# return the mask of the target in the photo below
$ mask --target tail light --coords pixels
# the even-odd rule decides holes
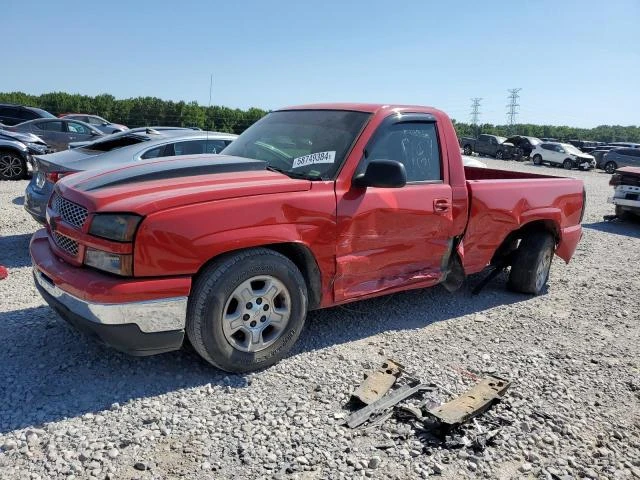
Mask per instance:
[[[55,183],[62,178],[76,172],[60,171],[62,172],[51,172],[45,173],[45,176],[46,180],[52,183]]]
[[[609,180],[609,185],[615,187],[621,184],[622,182],[622,175],[618,173],[614,173],[611,177],[610,182]]]

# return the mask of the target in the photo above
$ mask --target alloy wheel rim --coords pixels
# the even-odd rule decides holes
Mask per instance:
[[[250,278],[236,287],[227,300],[222,314],[223,332],[225,338],[233,348],[245,352],[254,353],[266,349],[278,340],[284,332],[291,316],[291,297],[289,291],[281,281],[270,275],[262,275]]]
[[[23,171],[22,163],[20,159],[13,155],[9,154],[5,154],[0,157],[0,176],[7,178],[13,178],[22,175]]]

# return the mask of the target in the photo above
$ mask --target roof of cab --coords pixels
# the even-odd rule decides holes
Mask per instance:
[[[320,103],[316,104],[312,104],[292,106],[287,107],[276,110],[277,111],[296,110],[340,110],[357,111],[369,113],[375,113],[381,110],[408,109],[415,109],[422,112],[434,112],[439,111],[432,107],[425,106],[411,105],[383,104],[365,103]]]

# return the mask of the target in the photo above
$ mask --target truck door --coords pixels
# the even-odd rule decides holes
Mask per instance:
[[[336,252],[337,263],[334,290],[336,302],[409,285],[426,287],[437,283],[443,277],[443,259],[447,258],[451,246],[452,224],[452,191],[448,181],[448,173],[440,151],[436,121],[432,116],[424,114],[408,114],[401,116],[395,115],[384,120],[367,146],[355,174],[365,171],[368,161],[380,159],[398,160],[406,167],[407,183],[403,188],[346,187],[348,191],[336,191],[338,234]]]
[[[491,153],[489,152],[490,144],[490,137],[486,135],[480,135],[478,138],[477,144],[477,148],[476,149],[478,153],[485,154],[485,155]]]

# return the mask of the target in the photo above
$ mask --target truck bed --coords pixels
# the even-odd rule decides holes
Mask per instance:
[[[581,181],[574,179],[527,173],[481,168],[465,167],[470,203],[469,219],[463,240],[465,273],[469,274],[479,272],[488,265],[497,249],[502,243],[508,234],[526,224],[533,221],[552,222],[560,227],[557,233],[559,242],[556,253],[566,261],[570,259],[575,248],[573,238],[580,235],[580,218],[582,214],[583,198],[583,186]],[[563,242],[571,236],[571,241]]]

